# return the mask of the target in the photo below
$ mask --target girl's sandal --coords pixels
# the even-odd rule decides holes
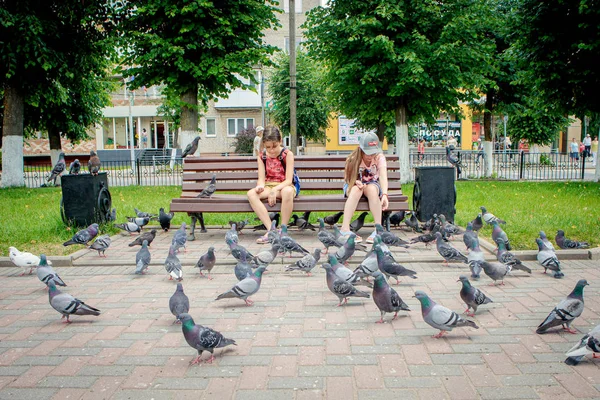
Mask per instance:
[[[268,244],[269,242],[268,235],[266,234],[256,240],[256,243],[261,244]]]

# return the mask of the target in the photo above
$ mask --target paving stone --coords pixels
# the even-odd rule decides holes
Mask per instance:
[[[204,378],[192,378],[186,377],[184,378],[159,378],[155,379],[152,383],[152,389],[157,390],[163,390],[167,389],[178,390],[200,390],[204,389],[208,386],[209,380]]]
[[[92,376],[65,377],[61,376],[49,376],[44,379],[38,383],[39,387],[67,388],[87,388],[91,387],[97,378]]]
[[[483,360],[480,355],[468,354],[431,354],[430,356],[432,360],[434,365],[445,365],[449,364],[454,365],[461,365],[466,364],[470,365],[479,364],[483,364]]]
[[[537,363],[533,364],[515,364],[523,374],[549,374],[566,373],[570,373],[571,369],[566,364],[562,363]]]
[[[345,356],[341,355],[337,356],[335,355],[331,355],[326,357],[327,364],[336,365],[377,365],[377,355],[349,355]]]
[[[416,377],[421,376],[442,376],[463,375],[462,370],[455,365],[409,365],[408,367],[411,375]]]
[[[25,389],[17,388],[5,388],[0,391],[0,400],[38,400],[51,399],[58,390],[54,388],[29,388]]]
[[[235,400],[262,400],[266,399],[273,400],[286,400],[293,399],[295,394],[297,394],[297,391],[291,390],[274,390],[237,390],[235,396]]]
[[[535,399],[539,398],[534,389],[527,387],[499,387],[495,388],[485,387],[481,387],[476,389],[477,390],[482,399],[496,400],[497,399]]]
[[[395,400],[399,399],[408,400],[416,400],[420,398],[415,391],[411,390],[399,390],[395,389],[377,390],[370,389],[366,390],[358,390],[358,400]]]
[[[126,376],[130,374],[135,366],[131,366],[121,365],[107,366],[93,365],[95,366],[86,365],[81,368],[76,375],[83,376],[98,376],[96,377],[105,376]]]
[[[305,377],[298,378],[282,377],[271,377],[268,381],[268,389],[306,389],[323,388],[323,378],[317,377]]]
[[[502,377],[502,384],[505,386],[536,386],[555,385],[559,385],[552,375],[544,374],[537,375],[535,374],[525,374],[527,375],[507,376]]]
[[[402,377],[396,378],[388,377],[384,378],[385,386],[389,388],[426,388],[439,387],[441,383],[439,378],[419,377]]]
[[[353,366],[329,365],[324,366],[300,366],[298,375],[301,377],[308,376],[336,377],[353,376]]]

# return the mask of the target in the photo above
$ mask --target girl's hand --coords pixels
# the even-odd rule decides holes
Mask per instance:
[[[269,206],[274,206],[276,203],[276,198],[277,200],[276,194],[274,190],[273,190],[269,193],[268,198],[268,202]]]
[[[389,206],[389,201],[388,196],[384,195],[381,200],[382,211],[386,211]]]
[[[359,189],[362,190],[364,186],[364,185],[360,180],[356,180],[355,182],[355,186]]]
[[[264,191],[264,186],[260,185],[256,186],[255,189],[256,193],[260,194],[261,193]]]

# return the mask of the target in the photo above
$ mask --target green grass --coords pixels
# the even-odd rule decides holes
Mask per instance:
[[[479,206],[485,205],[490,212],[507,221],[507,225],[503,226],[515,249],[535,249],[535,236],[542,229],[552,238],[558,229],[564,229],[568,238],[587,241],[593,246],[600,245],[600,184],[573,182],[544,182],[462,181],[457,183],[457,213],[455,221],[463,227],[478,214]],[[74,229],[63,224],[60,216],[59,205],[62,194],[61,189],[52,187],[39,189],[0,189],[2,204],[0,208],[0,256],[7,256],[9,245],[37,254],[42,253],[57,255],[70,254],[84,246],[63,247],[62,243],[73,235]],[[111,187],[113,207],[117,207],[117,222],[125,222],[125,216],[132,216],[134,207],[149,212],[157,212],[160,207],[169,208],[170,199],[181,196],[181,188],[177,186],[149,187]],[[247,218],[254,224],[254,214],[247,213],[227,214],[210,214],[205,214],[205,224],[227,226],[230,219],[239,220]],[[172,223],[178,225],[182,222],[191,222],[185,213],[177,213]],[[411,206],[413,185],[403,185],[403,192],[409,196],[409,206]],[[100,228],[102,233],[114,234],[119,231],[110,225],[105,225]],[[491,229],[486,227],[481,232],[481,236],[491,239]],[[314,213],[310,221],[330,213]],[[373,220],[369,217],[366,222]]]

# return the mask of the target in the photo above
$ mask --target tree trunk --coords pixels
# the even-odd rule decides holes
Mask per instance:
[[[490,177],[493,172],[493,149],[492,132],[491,128],[492,124],[492,115],[494,106],[494,102],[495,92],[490,89],[486,95],[486,99],[484,113],[484,141],[483,145],[484,149],[485,165],[485,169],[484,173],[485,177]]]
[[[181,101],[185,104],[182,108],[181,123],[181,133],[178,141],[175,134],[174,136],[174,141],[180,142],[180,146],[182,149],[192,142],[195,137],[198,136],[198,104],[197,87],[184,92],[181,96]],[[196,154],[196,155],[200,155],[200,145]],[[174,143],[174,148],[178,143]]]
[[[59,155],[62,151],[60,132],[58,128],[54,127],[48,127],[49,147],[50,147],[51,165],[54,166],[58,161]],[[56,184],[61,185],[60,176],[56,179]]]
[[[410,168],[409,149],[408,133],[407,114],[406,106],[401,104],[395,111],[396,146],[396,152],[399,157],[400,171],[400,180],[401,184],[407,183],[413,181],[412,172]]]
[[[385,133],[386,129],[387,128],[385,123],[382,122],[378,124],[376,133],[381,143],[383,143],[385,137]]]
[[[2,176],[1,187],[11,187],[24,186],[23,161],[23,141],[24,107],[24,98],[21,92],[17,89],[12,87],[7,87],[4,93],[4,105],[2,163]]]

